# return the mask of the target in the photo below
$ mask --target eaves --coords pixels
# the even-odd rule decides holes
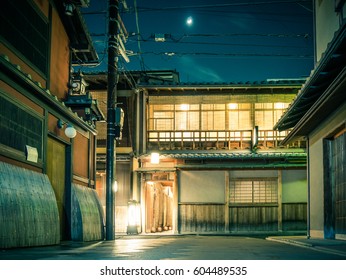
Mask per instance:
[[[75,113],[55,96],[51,94],[49,90],[45,89],[37,82],[33,80],[30,75],[22,71],[19,66],[13,64],[9,61],[8,57],[1,55],[0,58],[0,80],[5,82],[8,81],[13,81],[14,84],[21,87],[31,93],[34,92],[35,99],[37,99],[42,104],[51,108],[60,115],[64,117],[69,122],[74,125],[76,125],[96,135],[97,131],[93,128]]]

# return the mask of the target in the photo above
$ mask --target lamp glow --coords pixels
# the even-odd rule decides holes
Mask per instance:
[[[68,124],[65,130],[65,135],[69,138],[73,138],[75,137],[77,133],[75,128],[72,125]]]
[[[190,107],[189,104],[181,104],[180,107],[180,109],[184,111],[188,111]]]
[[[233,110],[237,109],[238,108],[238,104],[234,103],[229,103],[228,105],[228,109]]]
[[[151,163],[154,164],[159,164],[159,153],[151,153]]]
[[[115,180],[112,185],[112,189],[115,194],[118,190],[118,184],[116,180]]]

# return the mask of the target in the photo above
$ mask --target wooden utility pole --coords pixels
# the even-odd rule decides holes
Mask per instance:
[[[118,0],[109,0],[108,44],[108,77],[107,100],[107,145],[106,176],[107,176],[106,183],[106,240],[115,240],[115,194],[113,188],[115,181],[116,152],[115,131],[115,108],[117,105],[117,79],[118,45],[117,35],[119,31],[118,28]]]

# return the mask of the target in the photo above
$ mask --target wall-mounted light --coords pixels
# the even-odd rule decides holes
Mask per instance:
[[[253,128],[252,137],[252,148],[253,150],[257,147],[258,143],[258,126],[256,126]]]
[[[77,132],[75,128],[70,124],[67,123],[68,122],[63,122],[63,121],[59,119],[57,122],[57,127],[60,129],[62,129],[66,123],[66,125],[65,134],[68,138],[74,138],[76,136]]]
[[[73,10],[74,12],[75,7],[72,3],[69,3],[65,4],[65,14],[68,16],[72,16],[73,14]]]
[[[159,164],[160,160],[159,162],[159,153],[154,152],[152,153],[151,154],[151,163],[154,164]]]

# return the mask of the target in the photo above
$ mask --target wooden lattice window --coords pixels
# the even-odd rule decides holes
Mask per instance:
[[[47,74],[48,64],[48,50],[49,28],[47,20],[41,14],[31,3],[31,1],[11,0],[2,0],[1,5],[0,19],[1,23],[0,26],[0,38],[3,38],[6,44],[9,44],[10,49],[13,49],[26,59],[30,64],[34,66],[45,75]]]
[[[42,154],[43,120],[39,116],[27,109],[19,107],[19,106],[6,98],[0,95],[0,145],[25,153],[26,145],[36,148],[38,152],[38,158],[42,160]]]
[[[276,204],[278,201],[278,185],[277,178],[238,178],[238,179],[230,181],[230,191],[229,202],[232,204],[254,204],[258,203],[271,204]]]

